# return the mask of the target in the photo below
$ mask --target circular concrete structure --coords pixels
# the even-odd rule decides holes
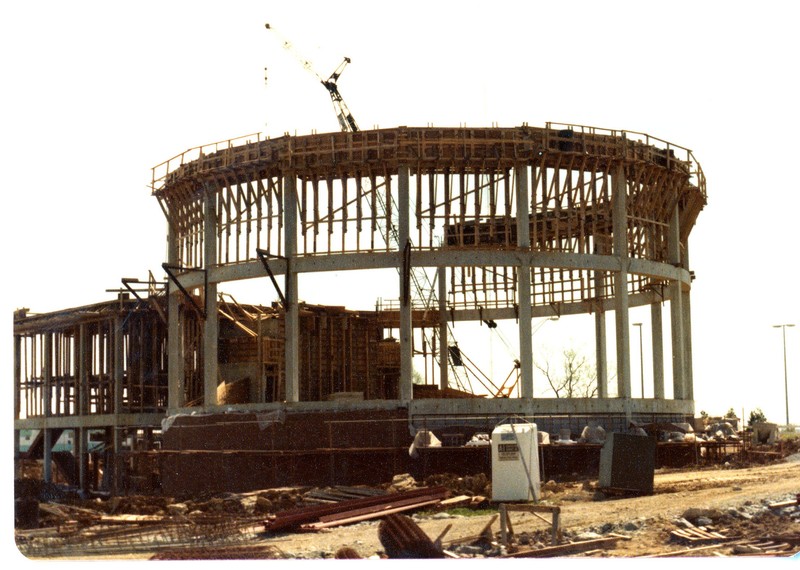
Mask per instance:
[[[549,414],[619,414],[627,417],[687,417],[693,413],[688,250],[688,236],[706,200],[705,178],[691,151],[645,134],[569,125],[523,126],[512,128],[399,128],[264,139],[257,135],[192,149],[154,168],[152,190],[168,219],[171,316],[177,314],[183,291],[200,290],[204,299],[203,369],[206,406],[213,406],[218,378],[216,289],[222,283],[271,275],[285,310],[285,403],[298,402],[297,275],[321,272],[397,268],[397,302],[384,307],[388,325],[400,331],[400,403],[434,414],[455,412]],[[425,335],[428,355],[439,363],[437,385],[448,387],[448,352],[449,324],[458,321],[486,321],[509,318],[519,322],[520,356],[518,398],[457,402],[413,401],[412,367],[414,335]],[[597,327],[597,398],[534,400],[532,396],[531,321],[532,317],[593,314]],[[628,308],[651,305],[654,332],[653,399],[631,398]],[[177,340],[170,340],[170,409],[182,408],[181,364],[187,357]],[[671,398],[666,398],[661,331],[661,307],[669,301],[672,366]],[[616,389],[608,386],[605,329],[606,312],[615,317]],[[180,319],[170,318],[170,339],[180,338]]]

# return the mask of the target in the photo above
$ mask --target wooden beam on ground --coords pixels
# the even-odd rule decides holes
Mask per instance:
[[[578,553],[594,550],[599,548],[606,549],[615,547],[616,543],[621,538],[616,537],[610,537],[560,545],[541,548],[541,549],[519,551],[514,553],[509,553],[501,558],[523,558],[552,557]]]

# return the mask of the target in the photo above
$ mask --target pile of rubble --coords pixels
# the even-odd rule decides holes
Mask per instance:
[[[664,551],[650,556],[737,555],[784,556],[800,550],[800,495],[788,495],[721,511],[710,509],[690,509],[677,518],[637,519],[576,530],[563,529],[558,511],[568,495],[592,501],[593,484],[545,482],[542,486],[548,500],[536,505],[509,505],[490,503],[491,483],[485,475],[469,476],[437,475],[420,482],[404,473],[382,487],[281,488],[237,494],[227,493],[182,500],[153,496],[132,496],[84,500],[39,482],[17,481],[17,544],[25,555],[45,557],[113,552],[149,552],[159,559],[312,558],[359,558],[363,555],[352,547],[329,552],[284,552],[269,543],[272,538],[298,532],[319,532],[334,526],[364,524],[376,531],[384,552],[370,555],[391,558],[502,558],[565,556],[605,556],[622,541],[634,541],[647,530],[664,529]],[[465,518],[454,507],[480,510],[487,522],[474,535],[447,540],[447,532]],[[551,525],[545,530],[514,532],[507,510],[525,510]],[[435,518],[448,523],[438,537],[428,537],[417,524]]]

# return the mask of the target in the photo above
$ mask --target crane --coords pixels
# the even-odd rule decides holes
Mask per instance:
[[[347,65],[352,62],[347,56],[326,80],[314,69],[312,63],[297,52],[291,42],[286,39],[269,23],[265,23],[265,28],[278,36],[284,48],[291,53],[302,65],[305,69],[315,75],[328,92],[331,98],[342,132],[356,132],[360,130],[352,114],[346,104],[338,88],[338,80]],[[410,276],[411,285],[415,289],[417,297],[426,301],[426,306],[430,306],[435,298],[434,285],[427,273],[422,268],[412,267]],[[457,383],[461,385],[456,366],[463,367],[463,364],[456,364],[452,354],[452,349],[458,350],[457,343],[447,351],[441,350],[440,357],[449,360],[450,368]],[[399,247],[397,226],[387,217],[391,237],[395,246]],[[388,208],[381,193],[376,193],[378,207],[385,218]],[[433,328],[433,345],[441,345],[438,328]],[[449,322],[447,326],[449,338],[455,338]],[[398,212],[397,204],[392,203],[393,211]],[[499,392],[502,388],[492,385],[492,389]]]
[[[338,80],[345,68],[351,61],[349,57],[344,57],[342,62],[331,74],[327,79],[323,79],[321,75],[315,71],[310,61],[304,58],[296,51],[291,43],[280,35],[269,23],[265,23],[265,28],[271,31],[279,37],[284,48],[291,52],[301,63],[305,69],[313,73],[329,93],[341,128],[343,132],[358,132],[359,128],[352,114],[346,104],[338,88]]]

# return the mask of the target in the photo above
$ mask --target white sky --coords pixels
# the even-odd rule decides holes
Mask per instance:
[[[696,409],[716,413],[761,407],[773,422],[785,420],[782,338],[774,323],[800,323],[796,213],[800,207],[800,190],[793,175],[798,147],[797,32],[790,2],[640,2],[437,2],[410,0],[401,3],[329,2],[54,2],[5,2],[0,23],[3,92],[2,117],[4,291],[1,310],[10,333],[13,310],[22,306],[41,313],[106,300],[123,276],[144,277],[164,261],[166,225],[157,201],[149,195],[150,168],[190,147],[260,131],[272,136],[339,130],[328,95],[263,26],[269,21],[327,76],[347,55],[353,60],[339,81],[340,90],[363,130],[376,126],[543,125],[548,121],[641,131],[692,149],[707,174],[709,201],[690,239],[691,265],[697,276],[692,293]],[[534,340],[553,355],[572,343],[593,358],[593,340],[563,321],[545,324]],[[800,326],[787,332],[791,419],[800,424]],[[500,382],[510,369],[500,343],[493,341],[491,355]],[[644,319],[645,379],[649,383],[649,313],[631,315],[631,323]],[[638,331],[631,330],[634,396],[638,394]],[[300,297],[317,304],[337,301],[306,287]],[[12,342],[9,333],[0,351],[10,381]],[[369,309],[374,300],[352,295],[339,303]],[[262,284],[270,298],[243,300],[269,303],[274,296],[268,283]]]

